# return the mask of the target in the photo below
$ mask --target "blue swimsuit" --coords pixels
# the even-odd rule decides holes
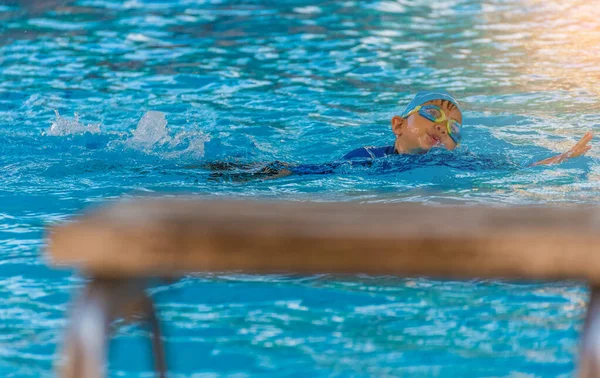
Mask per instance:
[[[208,164],[207,168],[212,171],[211,178],[226,178],[244,180],[266,178],[275,176],[285,170],[289,170],[296,175],[316,175],[337,173],[342,169],[363,167],[369,168],[369,172],[376,174],[380,173],[401,172],[422,167],[440,166],[467,171],[500,170],[510,170],[517,169],[521,166],[503,157],[495,156],[480,156],[464,151],[459,154],[455,153],[450,155],[444,151],[439,151],[426,154],[397,154],[394,146],[386,146],[384,147],[363,147],[351,151],[338,160],[333,162],[317,164],[306,164],[292,165],[277,161],[265,165],[230,163],[225,162]],[[398,155],[393,159],[381,159],[391,155]]]
[[[298,175],[317,174],[327,174],[334,173],[336,169],[345,163],[350,163],[354,166],[370,166],[372,159],[380,158],[396,154],[395,146],[386,146],[384,147],[364,147],[353,150],[346,154],[339,161],[321,164],[302,164],[288,167],[293,173]]]
[[[342,160],[363,159],[371,159],[385,157],[389,155],[397,154],[394,146],[387,146],[383,147],[364,147],[353,150],[345,155],[343,156]]]

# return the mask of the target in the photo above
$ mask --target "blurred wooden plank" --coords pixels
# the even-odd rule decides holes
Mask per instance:
[[[223,271],[240,270],[245,272],[350,273],[417,275],[456,278],[472,278],[584,279],[600,283],[600,207],[516,207],[504,208],[482,207],[435,207],[412,204],[380,204],[186,200],[180,199],[154,200],[149,199],[116,204],[78,218],[74,222],[52,227],[48,235],[48,255],[53,264],[75,266],[98,276],[169,276],[189,272]]]

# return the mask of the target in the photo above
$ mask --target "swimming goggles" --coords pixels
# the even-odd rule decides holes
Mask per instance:
[[[405,117],[406,118],[413,114],[417,112],[423,117],[435,123],[441,123],[447,120],[446,124],[447,132],[450,137],[456,144],[458,146],[462,140],[462,137],[460,133],[461,124],[457,121],[453,119],[449,119],[446,115],[444,111],[439,106],[433,105],[427,105],[423,106],[419,105],[409,112]]]

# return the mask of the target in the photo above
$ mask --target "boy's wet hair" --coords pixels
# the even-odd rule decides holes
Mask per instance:
[[[458,109],[456,105],[452,102],[451,101],[442,99],[443,100],[439,100],[441,105],[442,106],[447,105],[448,109],[448,110],[452,111],[454,109]]]
[[[435,101],[439,101],[443,104],[448,102],[448,107],[451,110],[455,108],[460,111],[460,108],[455,98],[451,94],[444,90],[426,90],[418,92],[415,96],[407,105],[404,110],[401,114],[405,118],[407,114],[418,106],[430,102]]]

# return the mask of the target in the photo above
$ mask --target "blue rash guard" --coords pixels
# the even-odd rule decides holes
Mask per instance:
[[[274,177],[285,171],[290,171],[295,175],[314,175],[331,174],[342,171],[346,172],[350,169],[359,168],[369,168],[368,174],[384,174],[392,172],[403,172],[409,170],[435,166],[471,172],[475,171],[504,170],[510,171],[522,167],[503,156],[480,156],[466,151],[452,152],[441,150],[435,151],[425,154],[397,154],[393,146],[385,147],[364,147],[350,151],[339,160],[327,163],[313,164],[303,164],[295,165],[277,161],[265,165],[258,163],[251,164],[220,162],[205,165],[211,172],[211,179],[228,179],[241,181],[248,180]]]
[[[435,151],[425,154],[397,154],[393,146],[387,147],[364,147],[349,152],[339,160],[334,162],[318,164],[282,165],[274,167],[277,172],[282,169],[288,169],[295,175],[329,174],[335,173],[344,166],[349,168],[364,167],[373,167],[371,172],[376,174],[390,172],[398,172],[430,166],[446,167],[468,171],[499,170],[513,170],[522,167],[503,156],[482,156],[464,151],[460,152],[452,152],[441,150]],[[394,156],[392,159],[377,159]]]
[[[302,164],[294,166],[284,167],[278,167],[290,169],[293,173],[298,175],[317,174],[327,174],[332,173],[343,164],[349,162],[354,166],[369,166],[372,160],[378,158],[382,158],[391,155],[397,154],[394,146],[387,146],[383,147],[364,147],[353,150],[346,154],[339,161],[321,164]]]
[[[343,156],[342,160],[363,159],[371,159],[385,157],[389,155],[397,154],[394,146],[387,146],[383,147],[364,147],[350,151],[350,152]]]

